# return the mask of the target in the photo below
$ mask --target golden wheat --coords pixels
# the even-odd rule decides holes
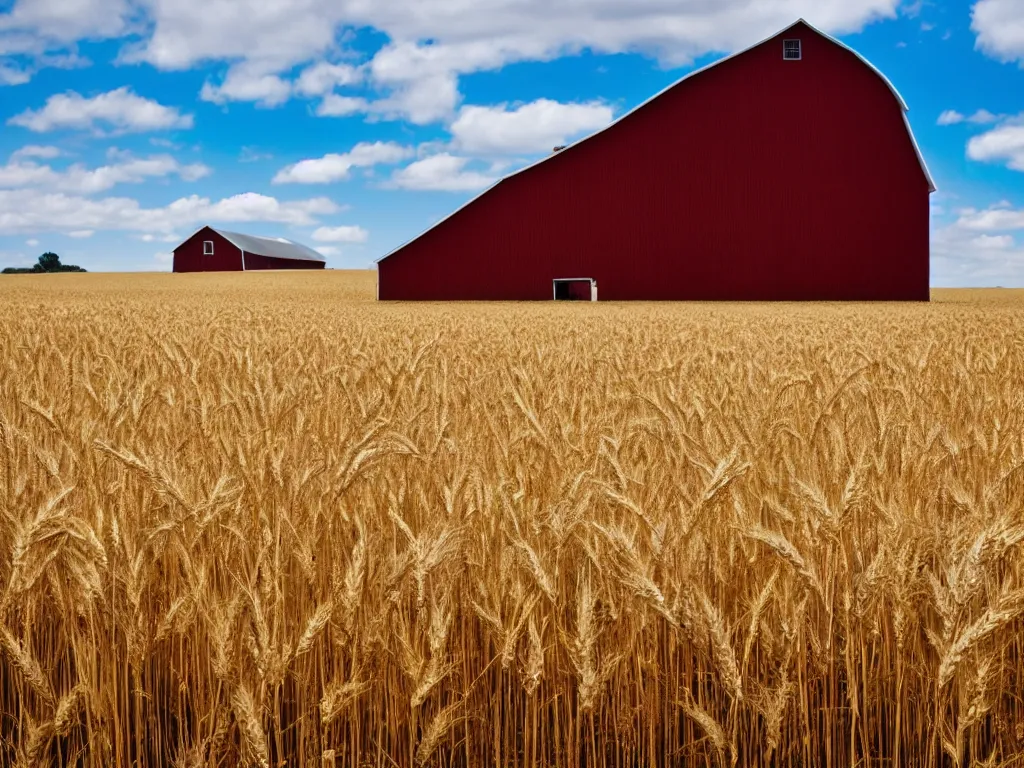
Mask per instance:
[[[17,276],[0,281],[0,766],[479,766],[870,765],[915,766],[1020,765],[1024,746],[1024,294],[1010,291],[944,291],[930,305],[392,305],[373,302],[373,273]]]

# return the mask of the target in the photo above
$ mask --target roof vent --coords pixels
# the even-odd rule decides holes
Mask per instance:
[[[553,148],[553,153],[557,153],[565,149],[567,147],[564,145],[560,145],[562,146],[557,146]]]

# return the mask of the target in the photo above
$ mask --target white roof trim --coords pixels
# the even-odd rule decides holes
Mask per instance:
[[[802,18],[793,24],[748,47],[708,64],[685,75],[599,130],[566,145],[558,152],[547,155],[522,168],[503,177],[451,213],[411,239],[405,242],[375,261],[379,263],[422,237],[485,195],[504,181],[529,170],[608,130],[620,122],[685,81],[725,62],[742,55],[760,46],[801,23],[824,38],[853,54],[885,83],[897,100],[903,112],[903,119],[916,154],[929,185],[929,191],[934,193],[937,189],[906,115],[909,110],[907,103],[889,79],[876,67],[854,49],[832,36],[821,31]]]

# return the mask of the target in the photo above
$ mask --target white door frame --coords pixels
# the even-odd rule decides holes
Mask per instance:
[[[590,301],[595,302],[598,300],[598,291],[596,279],[588,277],[578,277],[574,278],[557,278],[553,279],[553,300],[557,300],[557,283],[574,282],[580,282],[589,281],[591,288],[591,297]]]

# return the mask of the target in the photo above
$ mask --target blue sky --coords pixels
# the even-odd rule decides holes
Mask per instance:
[[[202,224],[299,240],[321,250],[332,268],[364,267],[456,208],[498,177],[608,123],[691,70],[761,40],[802,17],[854,47],[892,80],[910,106],[909,119],[940,191],[933,196],[932,285],[1024,285],[1024,0],[937,3],[898,0],[504,0],[95,0],[0,0],[0,266],[31,264],[44,249],[94,271],[169,270],[171,249]]]

